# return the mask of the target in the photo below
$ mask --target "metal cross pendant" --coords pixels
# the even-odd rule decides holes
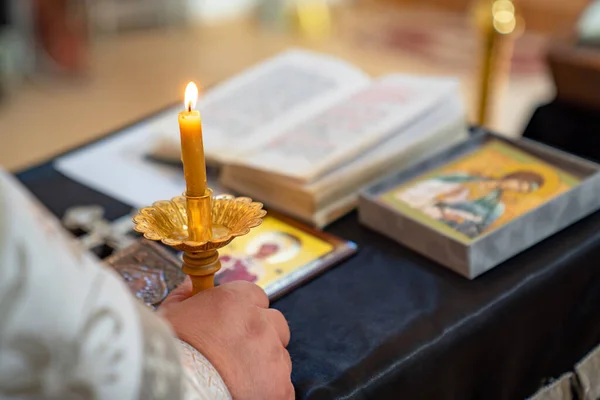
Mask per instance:
[[[135,236],[130,235],[133,227],[132,216],[127,215],[111,222],[104,218],[104,211],[102,207],[98,206],[77,206],[68,209],[63,218],[63,223],[66,228],[74,232],[80,232],[84,233],[79,237],[80,244],[88,250],[93,250],[105,245],[113,251],[117,251],[126,248],[135,242]]]

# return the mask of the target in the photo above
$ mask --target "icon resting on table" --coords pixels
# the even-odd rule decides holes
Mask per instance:
[[[150,266],[132,263],[120,267],[119,271],[124,280],[131,292],[145,303],[151,305],[160,304],[166,297],[169,292],[166,282],[163,269],[159,268],[154,268]]]
[[[245,280],[251,282],[257,282],[265,276],[265,266],[270,265],[277,264],[286,262],[296,257],[302,247],[302,242],[298,237],[292,234],[284,232],[267,232],[257,236],[250,241],[246,247],[244,253],[232,253],[221,256],[221,270],[217,275],[216,280],[220,284],[237,280]]]
[[[460,159],[388,192],[383,195],[383,201],[429,225],[433,224],[438,228],[442,227],[451,236],[459,235],[463,239],[472,240],[503,225],[535,208],[567,190],[578,182],[577,178],[542,161],[529,156],[514,148],[498,141],[492,141]]]
[[[472,238],[478,235],[485,230],[504,214],[507,205],[503,202],[503,195],[508,192],[523,194],[531,193],[541,188],[545,182],[543,176],[535,172],[524,170],[520,170],[499,177],[471,175],[467,173],[457,173],[436,176],[398,194],[398,198],[409,204],[413,203],[415,207],[428,216],[441,222]]]

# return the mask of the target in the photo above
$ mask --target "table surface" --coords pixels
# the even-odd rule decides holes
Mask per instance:
[[[289,349],[294,365],[292,377],[299,399],[511,399],[524,398],[536,391],[545,380],[557,377],[568,370],[600,341],[600,270],[595,262],[600,256],[600,211],[515,257],[473,281],[468,280],[386,238],[360,226],[354,213],[334,223],[328,231],[357,243],[360,251],[355,256],[277,301],[272,306],[281,310],[289,321],[292,337]],[[105,207],[107,219],[115,219],[130,212],[130,207],[69,179],[54,170],[50,162],[18,174],[19,179],[57,216],[61,217],[69,206],[84,204],[98,204]]]
[[[332,37],[321,40],[307,39],[291,33],[273,31],[262,28],[249,19],[185,29],[134,32],[115,37],[97,39],[91,51],[91,69],[86,79],[78,80],[37,79],[24,85],[0,105],[0,164],[12,171],[37,163],[58,153],[82,144],[174,102],[181,97],[186,83],[191,80],[210,86],[290,46],[297,46],[332,54],[358,66],[373,76],[396,72],[453,75],[460,79],[470,115],[475,115],[477,68],[475,37],[463,15],[400,10],[386,6],[347,6],[335,12],[335,29]],[[550,96],[552,89],[551,81],[546,71],[530,72],[516,70],[511,76],[503,97],[499,100],[496,121],[491,126],[498,132],[515,135],[520,133],[533,105]],[[527,64],[530,57],[542,57],[538,50],[530,50],[526,47],[517,53],[517,65]],[[403,27],[402,32],[393,31],[394,27]],[[413,43],[422,43],[421,48]]]

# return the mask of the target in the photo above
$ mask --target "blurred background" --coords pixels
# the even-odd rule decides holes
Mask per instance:
[[[485,35],[478,29],[475,10],[477,5],[490,5],[490,0],[98,0],[0,0],[0,164],[11,170],[18,170],[79,145],[178,101],[187,82],[194,79],[205,89],[288,47],[298,46],[331,54],[354,64],[373,76],[396,72],[456,76],[460,78],[472,122],[476,124]],[[600,25],[588,0],[516,0],[518,24],[512,35],[511,48],[505,64],[506,76],[493,99],[488,126],[500,133],[512,136],[521,135],[535,107],[556,97],[556,80],[552,70],[552,49],[562,44],[561,56],[581,38],[594,37],[594,27]]]

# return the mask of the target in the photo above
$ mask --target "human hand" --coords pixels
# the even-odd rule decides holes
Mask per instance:
[[[202,353],[218,371],[234,399],[286,400],[294,398],[294,390],[291,380],[291,360],[288,352],[285,348],[290,341],[290,331],[284,316],[277,310],[268,308],[269,300],[263,290],[254,284],[244,281],[230,282],[191,297],[192,287],[189,277],[182,285],[171,293],[159,308],[159,312],[169,321],[179,338],[188,343]]]

